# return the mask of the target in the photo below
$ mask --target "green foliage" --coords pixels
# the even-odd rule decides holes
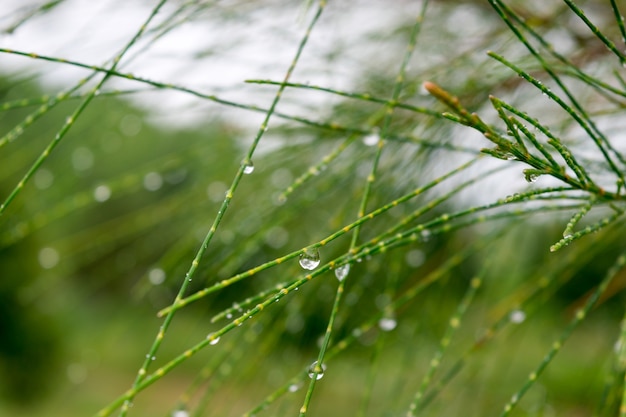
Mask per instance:
[[[626,92],[623,70],[626,38],[623,15],[616,2],[523,2],[491,0],[478,3],[421,2],[379,31],[361,35],[352,45],[320,44],[317,37],[330,33],[326,21],[343,22],[351,13],[333,2],[308,3],[292,15],[299,38],[292,39],[293,56],[286,62],[264,56],[283,78],[240,80],[249,102],[178,80],[156,80],[126,71],[126,64],[142,59],[173,31],[201,21],[245,23],[256,16],[243,4],[219,6],[210,2],[158,3],[137,26],[136,32],[102,63],[82,62],[52,53],[0,48],[2,56],[32,60],[42,73],[49,65],[86,71],[68,87],[44,95],[36,77],[9,75],[1,82],[0,195],[0,379],[4,396],[15,404],[0,407],[0,413],[11,413],[31,402],[29,411],[45,415],[301,415],[574,415],[626,415],[624,384],[626,342],[623,297],[625,254],[622,248],[626,160],[621,140]],[[211,118],[197,128],[167,128],[127,99],[168,100],[169,94],[183,94]],[[6,34],[27,29],[31,19],[48,17],[68,3],[57,1],[10,13]],[[328,70],[349,73],[353,86],[340,89],[314,71],[308,54],[321,55]],[[46,399],[49,373],[68,375]],[[263,17],[264,23],[283,30],[281,21]],[[364,65],[347,67],[342,54]],[[211,59],[218,52],[207,51],[194,59]]]

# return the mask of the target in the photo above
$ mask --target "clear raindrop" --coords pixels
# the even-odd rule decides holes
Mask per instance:
[[[349,273],[350,269],[350,264],[345,264],[335,269],[335,275],[337,279],[341,282],[342,281],[346,278]]]
[[[538,178],[538,175],[534,174],[526,174],[525,176],[525,180],[530,183],[534,183]]]
[[[308,373],[308,375],[312,380],[315,376],[316,380],[320,380],[324,375],[326,369],[326,365],[324,363],[320,366],[318,366],[318,361],[314,361],[309,368]]]
[[[244,161],[243,165],[244,165],[243,172],[245,175],[253,173],[254,169],[255,169],[254,165],[252,161],[248,160],[249,161]]]
[[[298,384],[292,384],[288,387],[288,391],[293,393],[294,392],[298,391],[300,389],[300,385]]]
[[[213,339],[208,343],[211,345],[215,345],[220,342],[220,337],[218,337]]]
[[[312,270],[316,268],[321,262],[320,257],[319,250],[316,248],[312,249],[307,249],[300,254],[299,261],[301,267],[307,270]]]
[[[526,181],[530,183],[533,183],[538,179],[539,175],[535,170],[524,170],[524,176]]]

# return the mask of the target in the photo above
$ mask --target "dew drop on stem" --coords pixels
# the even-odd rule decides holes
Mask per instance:
[[[350,264],[345,264],[335,269],[335,275],[337,279],[341,282],[342,281],[346,278],[349,273],[350,269]]]
[[[318,361],[314,361],[310,366],[308,370],[308,375],[311,379],[315,378],[316,380],[320,380],[324,375],[326,369],[326,365],[324,363],[320,366],[318,366]]]
[[[243,173],[247,175],[253,173],[253,172],[255,168],[253,162],[250,160],[248,160],[243,162]]]
[[[539,176],[539,174],[533,170],[525,170],[524,173],[525,180],[529,183],[535,183]]]
[[[321,262],[320,257],[319,250],[316,248],[312,249],[307,249],[300,254],[299,259],[299,263],[302,268],[308,270],[312,270],[316,268]]]

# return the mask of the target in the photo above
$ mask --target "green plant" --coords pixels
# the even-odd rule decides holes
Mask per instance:
[[[201,0],[167,5],[165,0],[155,5],[137,31],[107,63],[96,65],[59,56],[0,48],[1,53],[44,64],[88,70],[84,78],[57,94],[36,98],[35,87],[16,75],[3,87],[2,124],[9,130],[0,140],[5,169],[0,174],[0,188],[5,194],[0,210],[1,263],[5,277],[22,274],[19,264],[36,252],[44,273],[31,272],[23,284],[4,277],[2,290],[15,312],[33,310],[54,311],[57,324],[74,330],[66,339],[69,379],[83,388],[85,407],[75,413],[119,414],[222,415],[535,415],[568,414],[625,415],[623,387],[626,338],[622,292],[625,255],[620,244],[624,210],[624,160],[619,139],[626,94],[623,72],[626,31],[618,3],[543,2],[538,10],[529,2],[403,3],[414,15],[342,49],[331,44],[323,53],[329,68],[345,69],[339,55],[362,51],[366,65],[349,68],[355,93],[316,82],[315,71],[299,75],[318,33],[324,33],[325,19],[342,19],[349,15],[333,2],[322,1],[291,12],[300,16],[293,58],[283,64],[282,79],[248,79],[244,88],[263,105],[228,98],[182,82],[157,81],[128,72],[124,66],[141,58],[176,30],[202,19],[214,22],[251,18],[245,2],[224,8]],[[252,134],[226,114],[197,129],[166,130],[144,122],[145,113],[122,101],[122,97],[176,92],[193,97],[206,113],[222,108],[261,115]],[[76,365],[77,347],[86,345],[122,369],[113,377],[95,365]],[[6,32],[21,30],[32,18],[68,5],[59,1],[16,11]],[[107,89],[113,79],[131,83],[133,89]],[[107,384],[114,391],[96,398],[89,397]],[[117,322],[131,327],[122,336],[113,330]],[[390,59],[372,60],[370,48]],[[180,378],[187,388],[167,384]],[[92,321],[108,329],[99,334]]]

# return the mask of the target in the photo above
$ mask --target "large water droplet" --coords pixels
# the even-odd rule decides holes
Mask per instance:
[[[209,344],[211,345],[215,345],[220,342],[220,337],[216,337],[218,338],[215,338],[211,340],[210,340]]]
[[[307,270],[313,270],[321,263],[319,251],[316,247],[315,249],[307,249],[300,254],[299,261],[301,267]]]
[[[243,166],[244,164],[243,173],[246,174],[252,174],[255,168],[253,162],[250,160],[247,161],[244,161]]]
[[[526,181],[530,183],[534,183],[538,178],[540,174],[536,171],[531,169],[528,169],[523,171],[524,175]]]
[[[320,366],[318,366],[318,361],[314,361],[309,368],[308,373],[308,375],[312,380],[315,376],[316,380],[320,380],[324,375],[324,373],[326,369],[326,365],[324,363]]]
[[[393,330],[397,326],[397,322],[394,318],[388,317],[379,320],[378,325],[380,329],[387,332]]]
[[[349,273],[350,269],[350,264],[345,264],[335,269],[335,275],[336,277],[340,282],[344,280]]]

